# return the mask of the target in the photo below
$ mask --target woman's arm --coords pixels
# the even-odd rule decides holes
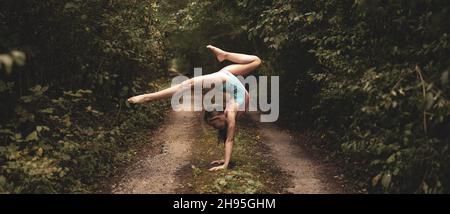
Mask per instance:
[[[232,154],[236,124],[236,118],[237,114],[236,111],[228,111],[227,114],[227,138],[225,142],[225,154],[224,163],[223,165],[211,168],[210,171],[214,171],[227,168],[230,162]]]

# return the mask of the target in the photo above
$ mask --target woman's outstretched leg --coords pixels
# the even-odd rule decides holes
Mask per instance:
[[[209,45],[206,47],[211,50],[216,56],[219,62],[220,61],[221,62],[225,60],[228,60],[237,64],[230,65],[224,68],[232,73],[237,76],[238,75],[244,76],[247,75],[256,69],[261,63],[261,62],[260,58],[254,55],[250,55],[238,53],[229,52],[222,50],[219,48]]]
[[[186,90],[190,90],[195,86],[193,85],[201,84],[202,89],[203,87],[203,83],[204,81],[213,82],[220,82],[222,83],[227,80],[222,76],[215,73],[196,77],[186,80],[181,83],[160,91],[153,93],[144,94],[132,97],[128,99],[128,102],[135,104],[139,104],[158,100],[163,99],[170,98],[176,93],[181,93]]]
[[[153,93],[144,94],[132,97],[127,100],[129,103],[138,104],[149,102],[170,97],[177,92],[182,90],[183,86],[183,83],[176,85],[166,89]]]

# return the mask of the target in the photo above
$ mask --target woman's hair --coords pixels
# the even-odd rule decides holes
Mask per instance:
[[[222,108],[215,108],[215,105],[210,112],[205,110],[203,119],[204,119],[205,122],[208,122],[216,116],[223,114],[224,114],[224,112]],[[227,125],[225,121],[225,127],[221,129],[218,129],[218,142],[221,143],[219,142],[225,143],[227,136]],[[220,110],[217,110],[218,109]]]

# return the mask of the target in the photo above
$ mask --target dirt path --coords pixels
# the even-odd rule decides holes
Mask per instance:
[[[321,163],[319,161],[311,159],[309,155],[298,145],[302,142],[296,142],[293,136],[286,131],[282,130],[272,123],[258,123],[259,132],[261,133],[263,142],[271,149],[272,156],[277,164],[281,167],[282,171],[291,176],[291,183],[286,189],[287,192],[298,194],[320,194],[324,193],[328,194],[341,193],[346,193],[353,192],[348,188],[346,188],[345,184],[338,179],[336,167],[329,164]],[[255,121],[259,120],[259,114],[251,114],[250,117]]]
[[[178,112],[172,111],[164,123],[155,133],[151,140],[152,144],[148,146],[152,148],[148,150],[154,150],[156,146],[159,151],[146,154],[142,160],[140,160],[132,166],[125,170],[124,175],[117,184],[113,185],[112,189],[112,193],[152,194],[153,193],[176,193],[176,189],[180,187],[180,183],[177,179],[177,171],[184,166],[189,163],[191,150],[191,145],[195,137],[196,130],[192,121],[195,121],[198,116],[199,112],[190,112],[182,111]]]
[[[222,147],[215,142],[214,130],[209,130],[205,136],[205,130],[202,131],[198,123],[200,112],[176,112],[172,111],[162,126],[156,131],[149,144],[150,150],[144,154],[143,158],[125,170],[121,178],[112,188],[112,193],[141,193],[145,194],[158,193],[174,193],[181,192],[186,193],[219,192],[239,193],[249,189],[256,192],[277,193],[285,192],[301,194],[308,193],[347,193],[352,192],[338,179],[336,167],[329,164],[325,164],[311,158],[288,132],[280,129],[273,124],[265,123],[259,123],[257,128],[250,122],[244,122],[246,128],[237,137],[240,142],[236,146],[233,158],[237,163],[237,167],[230,169],[226,172],[213,173],[207,171],[209,161],[222,155]],[[235,183],[234,177],[238,180],[249,180],[252,185]],[[255,121],[259,117],[256,113],[249,116]],[[260,136],[262,144],[258,144],[259,140],[255,140],[257,132]],[[190,150],[194,145],[198,149],[194,151]],[[256,181],[264,185],[253,185]],[[224,183],[230,183],[225,185],[219,186]]]

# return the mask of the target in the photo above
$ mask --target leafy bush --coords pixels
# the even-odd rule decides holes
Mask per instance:
[[[449,192],[449,123],[450,106],[448,102],[449,89],[448,78],[450,62],[448,58],[449,48],[448,35],[449,5],[447,1],[389,1],[389,5],[384,1],[313,1],[294,0],[270,3],[267,8],[262,11],[260,17],[250,29],[251,34],[263,40],[275,55],[282,57],[294,47],[303,47],[315,58],[315,64],[301,71],[304,75],[298,75],[299,79],[287,80],[288,87],[315,88],[320,85],[320,90],[309,90],[299,94],[296,99],[289,98],[287,102],[294,106],[301,106],[298,110],[300,115],[313,116],[314,128],[327,132],[325,142],[345,156],[347,161],[356,165],[356,170],[363,176],[369,176],[368,185],[373,192],[403,192],[430,193]],[[305,54],[301,50],[299,55],[295,53],[282,61],[295,60]],[[314,92],[312,105],[304,100],[311,100],[310,92]]]
[[[321,141],[331,152],[343,158],[353,173],[359,175],[370,192],[402,193],[448,193],[450,188],[449,117],[450,112],[448,75],[450,67],[449,54],[449,2],[444,0],[432,1],[415,0],[411,1],[397,0],[383,1],[347,0],[343,1],[333,0],[328,1],[296,0],[277,1],[236,0],[232,1],[192,1],[180,10],[181,32],[198,32],[215,27],[202,37],[225,31],[224,35],[234,35],[227,37],[213,37],[217,43],[226,45],[237,43],[244,47],[253,46],[264,61],[265,66],[261,71],[268,74],[281,76],[280,99],[283,119],[294,129],[313,129]],[[248,40],[233,40],[246,36]]]
[[[141,130],[155,128],[163,118],[167,103],[155,103],[150,107],[130,107],[125,102],[126,98],[134,94],[156,89],[165,83],[164,78],[165,56],[164,52],[163,33],[159,28],[155,12],[158,7],[151,1],[113,1],[99,0],[89,1],[69,0],[33,1],[1,1],[0,6],[0,53],[5,53],[0,55],[0,132],[0,192],[9,193],[38,193],[91,192],[103,188],[102,182],[114,173],[118,165],[127,161],[134,155],[132,149],[140,144],[135,135]]]

